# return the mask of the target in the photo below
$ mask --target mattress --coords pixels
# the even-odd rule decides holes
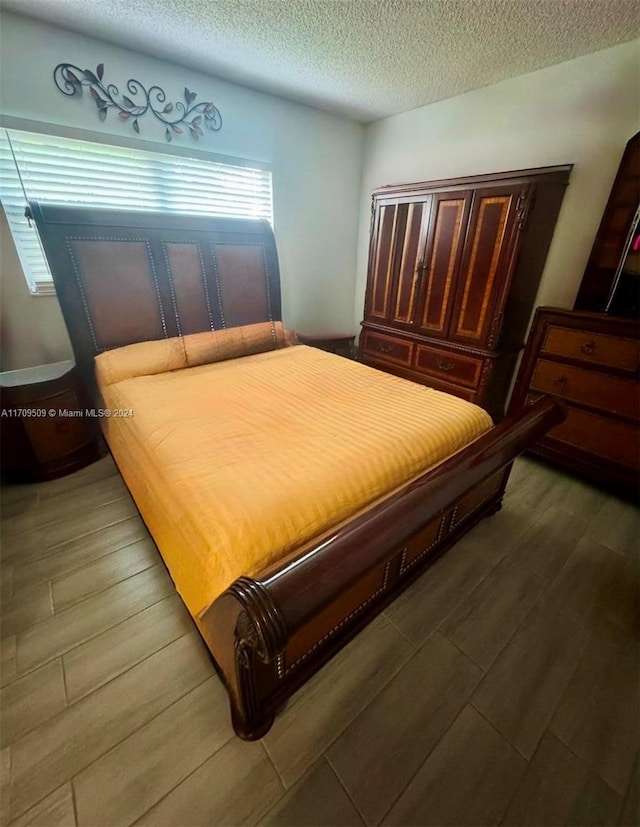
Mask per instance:
[[[122,474],[160,550],[178,590],[193,616],[197,616],[240,575],[254,575],[372,504],[473,441],[493,426],[488,413],[466,401],[316,349],[298,345],[174,370],[175,363],[166,359],[158,372],[111,373],[96,371],[104,403],[113,413],[105,422],[105,435]]]

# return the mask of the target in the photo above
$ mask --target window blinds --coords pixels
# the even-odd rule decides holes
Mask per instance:
[[[52,292],[52,279],[35,227],[23,215],[27,200],[32,200],[169,213],[272,219],[272,183],[270,171],[172,155],[11,130],[0,130],[0,197],[31,292]]]

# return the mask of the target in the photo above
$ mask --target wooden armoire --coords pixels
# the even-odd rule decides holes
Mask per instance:
[[[360,357],[365,363],[481,404],[496,419],[501,419],[517,356],[521,349],[571,168],[571,165],[413,184],[383,187],[373,192],[371,237],[363,330],[360,341]]]

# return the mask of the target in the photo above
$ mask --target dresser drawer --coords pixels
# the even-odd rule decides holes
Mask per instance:
[[[483,363],[482,359],[455,353],[423,345],[416,345],[415,367],[420,371],[445,381],[471,388],[476,388],[479,383]]]
[[[632,417],[636,419],[640,418],[640,402],[637,382],[600,373],[596,371],[566,365],[541,359],[537,365],[531,383],[533,389],[558,396],[570,401],[584,404],[608,412]]]
[[[594,455],[632,469],[638,469],[640,454],[640,432],[638,426],[570,407],[565,421],[551,430],[543,440],[558,441]]]
[[[412,342],[401,339],[385,334],[369,331],[365,331],[363,334],[362,352],[365,357],[369,357],[394,364],[410,367],[412,359],[414,346]]]
[[[611,367],[633,372],[637,372],[640,360],[640,347],[637,341],[608,335],[577,330],[559,326],[549,325],[540,352],[571,358],[597,366]]]

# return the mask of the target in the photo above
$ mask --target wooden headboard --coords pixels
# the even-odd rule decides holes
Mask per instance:
[[[93,385],[93,358],[104,350],[133,343],[281,319],[280,279],[275,239],[267,221],[205,217],[77,207],[31,202],[29,209],[37,225],[70,336],[79,372]]]

